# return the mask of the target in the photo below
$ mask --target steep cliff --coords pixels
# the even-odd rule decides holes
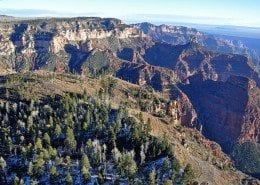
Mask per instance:
[[[204,81],[202,75],[198,75],[190,79],[191,84],[187,85],[180,85],[183,90],[189,97],[198,115],[199,122],[202,126],[202,132],[209,138],[220,143],[224,150],[229,153],[231,152],[233,147],[236,142],[244,142],[246,141],[259,142],[260,133],[259,128],[260,123],[259,121],[260,111],[259,103],[260,99],[259,92],[259,88],[256,87],[256,83],[252,80],[243,77],[233,76],[229,77],[226,82],[208,80]]]
[[[259,85],[259,78],[257,73],[251,67],[249,58],[240,55],[230,54],[222,54],[210,51],[209,51],[195,42],[191,42],[184,45],[178,45],[176,46],[165,43],[157,43],[147,48],[143,56],[146,62],[152,65],[164,67],[174,70],[177,75],[181,81],[185,81],[191,76],[195,74],[202,73],[205,79],[210,79],[215,80],[226,81],[230,75],[235,75],[247,77],[254,79]]]
[[[66,70],[77,70],[73,68],[76,62],[79,68],[86,59],[88,55],[93,49],[108,50],[116,50],[121,47],[124,47],[132,43],[137,40],[141,43],[143,37],[142,32],[137,29],[124,24],[120,20],[114,19],[88,18],[62,19],[56,18],[52,18],[50,19],[24,20],[11,21],[7,21],[0,24],[0,52],[1,62],[7,65],[7,67],[17,71],[41,69],[55,70],[55,69],[60,62],[65,66]],[[73,69],[68,69],[70,67]]]

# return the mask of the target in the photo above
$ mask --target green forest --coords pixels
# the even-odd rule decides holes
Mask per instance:
[[[185,184],[191,180],[193,175],[189,165],[180,173],[181,166],[178,161],[173,155],[173,149],[165,136],[158,138],[151,136],[151,126],[149,121],[145,123],[141,113],[133,117],[128,114],[125,107],[122,106],[117,109],[113,109],[110,105],[92,97],[72,93],[68,93],[63,96],[58,95],[46,98],[43,100],[33,100],[29,101],[23,100],[12,102],[2,100],[0,104],[0,137],[1,147],[0,151],[1,183],[14,184],[60,184],[97,183],[102,184],[106,182],[117,184],[127,182],[133,184],[171,184],[175,182],[181,182]]]

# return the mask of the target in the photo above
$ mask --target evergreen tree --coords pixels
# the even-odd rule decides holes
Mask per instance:
[[[172,185],[173,184],[172,180],[165,180],[163,183],[163,185]]]
[[[122,156],[120,152],[117,148],[116,145],[112,151],[112,154],[114,162],[118,162],[118,161],[121,157]]]
[[[53,126],[53,117],[51,115],[49,118],[49,127],[52,128]]]
[[[38,139],[37,137],[35,145],[35,150],[38,152],[42,151],[42,141],[39,137]]]
[[[67,173],[65,180],[67,185],[73,185],[73,179],[70,173]]]
[[[50,146],[48,148],[48,152],[50,156],[51,159],[55,159],[57,156],[57,150],[54,148]]]
[[[86,182],[90,180],[91,176],[89,170],[90,169],[87,169],[84,165],[81,169],[82,176],[84,181]]]
[[[118,168],[119,172],[122,176],[127,177],[130,179],[134,179],[133,178],[137,170],[137,166],[136,163],[133,158],[131,154],[130,153],[127,153],[123,154],[121,158],[119,160],[118,164]]]
[[[50,180],[51,184],[57,184],[58,182],[58,175],[57,170],[55,166],[51,166],[49,173],[50,175]]]
[[[146,156],[145,153],[145,147],[143,144],[141,147],[140,156],[141,160],[141,164],[145,163]]]
[[[0,156],[0,170],[4,171],[6,167],[6,162],[2,156]]]
[[[82,158],[81,159],[81,166],[86,168],[88,171],[90,169],[90,165],[88,157],[86,154],[83,154]]]
[[[57,137],[60,136],[62,132],[61,129],[60,125],[58,124],[56,124],[55,129],[53,134],[55,134],[53,135]]]
[[[43,139],[45,146],[50,146],[51,142],[50,136],[49,136],[47,132],[46,132],[43,137]]]
[[[45,162],[43,159],[43,155],[41,152],[38,156],[37,154],[33,163],[33,173],[36,177],[40,177],[44,174]]]
[[[108,139],[108,145],[110,149],[111,147],[111,149],[115,147],[116,141],[116,134],[114,129],[111,125],[109,128]]]
[[[84,131],[87,131],[90,125],[90,121],[91,117],[90,119],[91,115],[89,110],[87,110],[85,114],[83,123],[82,128]]]
[[[66,156],[64,161],[69,168],[71,164],[71,160],[70,156]]]
[[[174,157],[172,163],[172,177],[171,178],[173,182],[176,182],[179,172],[181,168],[181,166],[178,160]]]
[[[19,177],[16,176],[14,179],[13,185],[20,185],[20,181]]]
[[[170,162],[168,157],[166,157],[161,168],[161,171],[162,175],[163,175],[168,172],[169,172],[170,168]]]
[[[156,173],[154,169],[149,175],[149,179],[148,184],[151,185],[156,185],[157,184],[156,181]]]
[[[104,184],[105,181],[104,176],[101,171],[100,173],[99,171],[97,179],[99,184]]]
[[[0,183],[4,183],[5,181],[5,184],[7,180],[6,173],[6,166],[7,166],[6,162],[3,157],[0,156]]]
[[[179,170],[180,172],[181,166],[179,162],[176,158],[175,156],[173,159],[172,165],[173,171],[177,172],[178,174]]]
[[[184,172],[182,176],[182,184],[187,185],[185,184],[191,183],[194,178],[194,173],[192,169],[190,164],[187,164],[184,170]]]
[[[73,130],[72,129],[68,127],[66,133],[65,146],[67,150],[71,150],[72,148],[72,150],[76,148],[76,142]]]
[[[31,178],[33,175],[33,163],[31,162],[29,162],[28,171],[27,169],[27,173]]]
[[[33,117],[30,115],[27,120],[27,131],[30,131],[32,129],[33,125]]]

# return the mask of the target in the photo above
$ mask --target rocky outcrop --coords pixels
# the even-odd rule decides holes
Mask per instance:
[[[117,72],[116,71],[116,76],[126,81],[137,84],[143,86],[149,86],[156,90],[164,93],[169,94],[171,101],[166,107],[166,111],[169,116],[174,124],[179,124],[190,127],[195,127],[197,123],[197,114],[191,102],[187,96],[178,87],[174,85],[177,81],[177,77],[173,71],[166,68],[146,65],[135,63],[128,62],[124,62],[119,68]]]
[[[193,128],[196,127],[197,123],[197,114],[190,100],[187,95],[176,86],[172,86],[174,87],[171,87],[171,93],[170,91],[171,99],[175,99],[173,106],[171,110],[177,111],[177,117],[179,121],[178,123],[184,126]]]
[[[181,44],[182,45],[186,44],[195,37],[197,42],[201,45],[206,47],[207,49],[223,53],[233,53],[237,54],[250,56],[250,60],[251,59],[255,66],[254,68],[259,72],[260,51],[257,49],[260,48],[253,43],[258,42],[254,39],[246,38],[233,37],[214,35],[210,35],[199,31],[195,29],[181,26],[177,26],[163,25],[158,26],[148,23],[142,23],[133,25],[133,26],[141,30],[146,34],[152,38],[156,42],[165,42],[170,44],[177,45]]]
[[[200,32],[193,28],[191,28],[180,26],[173,26],[162,24],[164,25],[157,26],[150,23],[144,22],[145,23],[135,24],[133,26],[141,30],[146,34],[152,38],[155,42],[164,42],[175,45],[183,45],[188,43],[192,38],[196,36],[198,38],[202,37],[204,34]]]
[[[119,69],[116,73],[116,76],[132,83],[138,84],[141,85],[145,85],[153,87],[155,90],[159,91],[163,91],[164,87],[169,85],[175,83],[177,78],[173,71],[166,68],[159,67],[147,65],[125,62],[124,64],[123,62]]]
[[[64,65],[68,65],[69,59],[73,54],[66,52],[66,47],[70,45],[74,46],[78,52],[85,53],[90,53],[93,49],[110,50],[117,50],[121,47],[120,43],[125,46],[133,40],[140,40],[145,39],[145,35],[137,29],[129,26],[116,19],[86,18],[72,18],[70,19],[52,18],[50,19],[22,20],[5,21],[0,24],[0,54],[1,62],[8,65],[8,67],[17,71],[37,69],[48,69],[53,70],[57,62],[63,61]],[[110,47],[114,44],[115,48]],[[22,65],[16,64],[21,62]],[[80,63],[80,60],[75,62]],[[62,59],[58,61],[58,58]]]
[[[199,73],[203,74],[204,78],[207,79],[225,81],[229,78],[230,75],[234,75],[247,77],[254,79],[259,85],[259,78],[257,73],[251,67],[249,58],[240,55],[230,54],[220,54],[215,52],[209,51],[195,42],[191,42],[184,45],[178,45],[176,46],[165,43],[155,43],[154,45],[147,47],[143,56],[144,60],[151,65],[159,66],[168,68],[173,70],[177,75],[182,82],[186,82],[189,77]]]

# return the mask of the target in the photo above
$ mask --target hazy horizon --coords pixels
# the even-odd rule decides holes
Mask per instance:
[[[64,17],[87,16],[110,17],[115,17],[130,22],[169,22],[186,23],[212,25],[227,25],[249,27],[260,27],[260,20],[257,19],[258,13],[258,7],[260,7],[260,1],[252,0],[245,1],[241,0],[232,0],[228,1],[220,0],[217,2],[202,0],[186,0],[178,1],[162,0],[158,2],[154,0],[150,0],[136,1],[138,0],[127,1],[111,0],[113,1],[97,0],[98,1],[80,0],[73,1],[67,0],[58,0],[54,1],[46,0],[45,1],[41,0],[37,1],[29,0],[17,1],[19,0],[0,0],[0,14],[19,17]]]

